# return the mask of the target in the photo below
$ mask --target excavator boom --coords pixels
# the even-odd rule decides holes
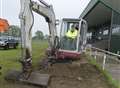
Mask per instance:
[[[32,69],[32,52],[31,37],[31,32],[34,21],[33,13],[32,11],[36,12],[38,14],[44,16],[42,17],[46,17],[45,18],[48,23],[49,28],[50,40],[50,47],[54,49],[55,48],[54,45],[55,47],[54,42],[56,35],[57,37],[56,25],[56,21],[55,16],[52,5],[48,5],[47,3],[42,0],[39,0],[41,4],[40,4],[37,2],[36,2],[29,0],[21,0],[21,9],[19,17],[20,18],[21,28],[22,44],[22,59],[21,61],[23,66],[23,70],[24,72],[28,72],[29,73]]]

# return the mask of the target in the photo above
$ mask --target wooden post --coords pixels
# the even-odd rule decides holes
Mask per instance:
[[[103,59],[103,67],[102,65],[103,71],[105,69],[106,59],[107,58],[106,54],[104,54]]]

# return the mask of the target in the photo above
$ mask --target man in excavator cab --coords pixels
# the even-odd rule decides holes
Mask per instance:
[[[71,24],[71,30],[70,28],[66,34],[66,37],[73,39],[75,39],[77,36],[78,31],[75,26],[77,25],[73,24],[72,26]]]
[[[64,49],[69,50],[75,50],[76,48],[75,44],[76,44],[77,37],[78,33],[78,26],[80,25],[76,24],[72,24],[70,30],[69,28],[65,35],[62,43],[64,43]]]

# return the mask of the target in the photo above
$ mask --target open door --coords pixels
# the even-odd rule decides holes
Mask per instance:
[[[85,20],[81,19],[79,23],[79,33],[77,39],[77,52],[82,52],[85,48],[85,46],[87,42],[87,22]]]

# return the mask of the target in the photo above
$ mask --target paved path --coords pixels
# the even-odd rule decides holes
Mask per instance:
[[[107,63],[106,68],[108,71],[109,73],[110,71],[111,76],[112,74],[113,79],[118,80],[120,83],[120,64],[110,64],[108,65]]]
[[[111,74],[112,78],[119,81],[120,83],[120,61],[116,60],[116,58],[115,57],[107,56],[105,67],[106,70]],[[102,67],[103,63],[103,56],[104,54],[103,53],[99,53],[99,54],[96,60],[98,64],[99,63]]]

